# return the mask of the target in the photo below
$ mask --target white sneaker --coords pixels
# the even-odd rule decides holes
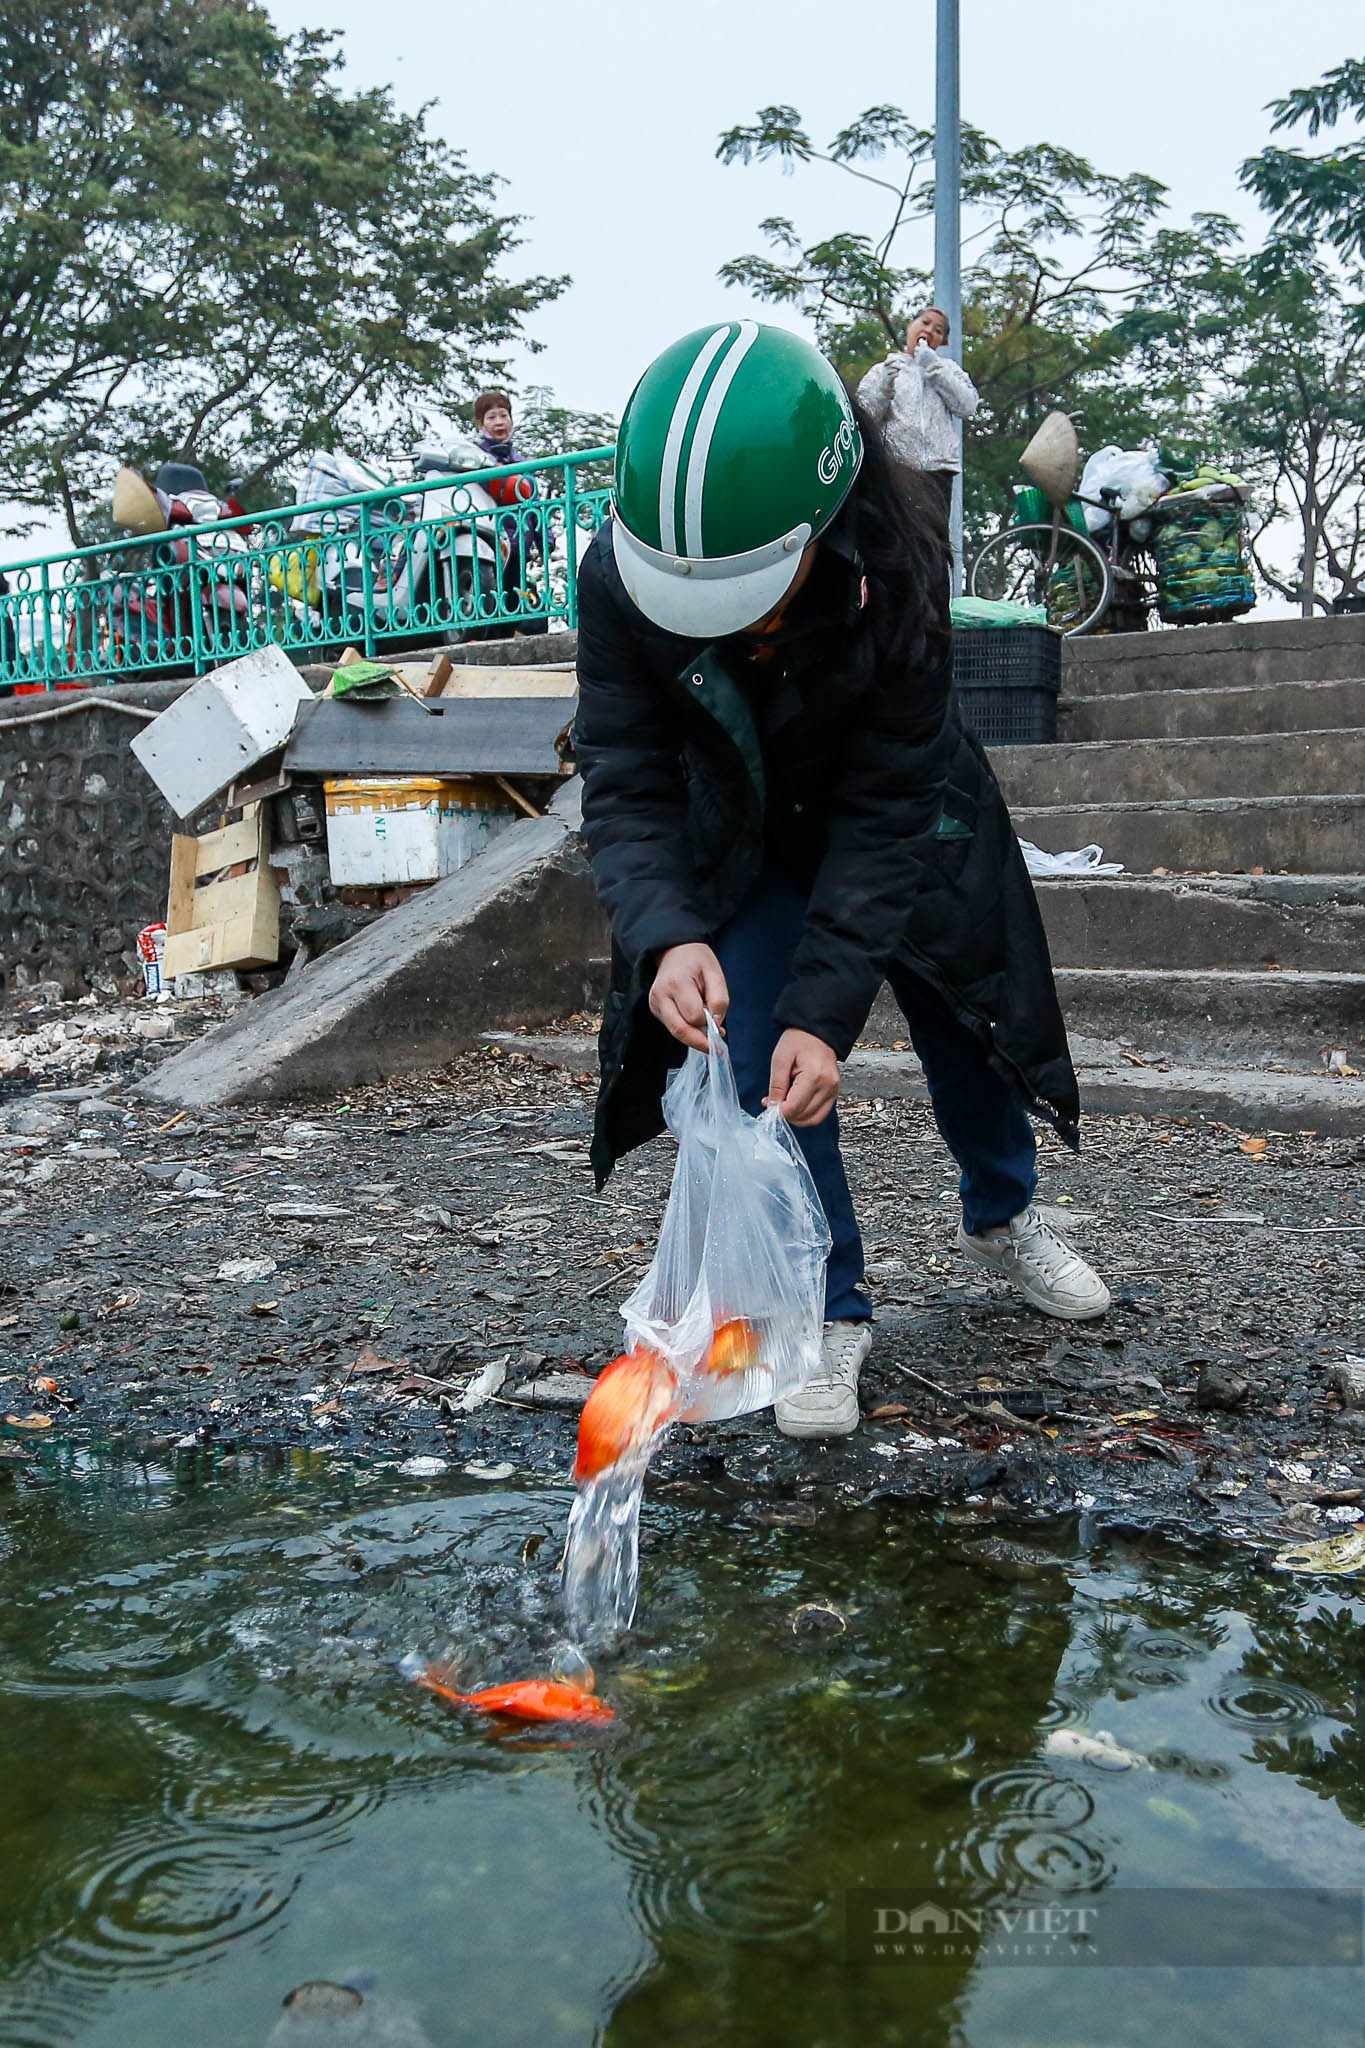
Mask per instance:
[[[860,1369],[872,1345],[872,1331],[869,1321],[827,1321],[823,1331],[821,1363],[812,1379],[796,1394],[775,1402],[775,1414],[778,1431],[791,1438],[817,1438],[852,1435],[861,1419],[857,1391]]]
[[[969,1235],[959,1226],[957,1247],[970,1258],[1005,1277],[1034,1309],[1064,1320],[1088,1320],[1102,1315],[1111,1305],[1111,1293],[1095,1271],[1030,1207],[1010,1221],[1007,1232],[986,1236]]]

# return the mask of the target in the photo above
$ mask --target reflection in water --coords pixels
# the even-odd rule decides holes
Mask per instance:
[[[168,1468],[80,1461],[0,1495],[0,2039],[13,2048],[179,2048],[206,2030],[213,2048],[426,2048],[783,2042],[963,2048],[1144,2044],[1163,2027],[1189,2048],[1279,2048],[1309,2021],[1320,2048],[1359,2042],[1351,1972],[1130,1972],[1121,2003],[1096,1970],[995,1969],[964,1950],[948,1966],[850,1967],[844,1957],[845,1896],[886,1888],[975,1899],[1088,1898],[1114,1885],[1355,1884],[1365,1776],[1356,1712],[1365,1676],[1358,1608],[1339,1592],[1115,1550],[1071,1564],[1038,1539],[969,1541],[893,1505],[756,1530],[725,1497],[662,1495],[649,1510],[644,1626],[597,1670],[617,1719],[605,1729],[498,1730],[446,1709],[398,1676],[404,1654],[453,1659],[469,1689],[547,1668],[563,1644],[554,1555],[565,1490],[486,1497],[293,1458]],[[1142,1768],[1100,1769],[1090,1746],[1103,1728]]]

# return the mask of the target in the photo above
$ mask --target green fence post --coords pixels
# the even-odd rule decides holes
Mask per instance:
[[[577,559],[576,486],[576,465],[570,458],[565,464],[564,507],[567,577],[565,620],[567,628],[574,631],[577,625]]]
[[[51,625],[49,564],[45,561],[42,565],[42,594],[44,627],[43,640],[43,675],[48,690],[53,689],[53,654]],[[13,623],[17,652],[17,618]]]
[[[193,644],[193,660],[196,676],[205,673],[204,635],[197,544],[192,528],[188,535],[187,551],[188,555],[187,568],[190,581],[192,635]]]
[[[364,499],[359,506],[360,518],[359,524],[361,555],[364,638],[364,652],[367,658],[374,659],[376,645],[375,638],[373,567],[371,559],[369,521],[370,504]],[[343,546],[340,581],[343,599],[343,620],[345,617],[345,596],[346,584]]]

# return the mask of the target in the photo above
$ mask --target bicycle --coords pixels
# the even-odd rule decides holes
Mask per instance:
[[[1155,569],[1145,566],[1143,545],[1116,515],[1122,493],[1104,487],[1095,499],[1076,495],[1079,456],[1074,427],[1066,414],[1050,414],[1020,458],[1020,466],[1053,508],[1050,520],[1024,518],[1005,527],[980,549],[970,565],[968,589],[971,596],[1044,607],[1050,625],[1070,638],[1091,632],[1107,617],[1116,631],[1146,630],[1156,591]],[[1107,550],[1071,518],[1071,506],[1092,505],[1103,513],[1108,531]]]

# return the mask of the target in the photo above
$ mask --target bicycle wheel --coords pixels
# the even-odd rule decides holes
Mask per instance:
[[[1036,523],[1009,527],[986,543],[971,564],[969,589],[972,596],[1016,603],[1045,606],[1049,624],[1071,637],[1093,629],[1105,612],[1112,595],[1112,577],[1103,553],[1089,537],[1068,525]]]

